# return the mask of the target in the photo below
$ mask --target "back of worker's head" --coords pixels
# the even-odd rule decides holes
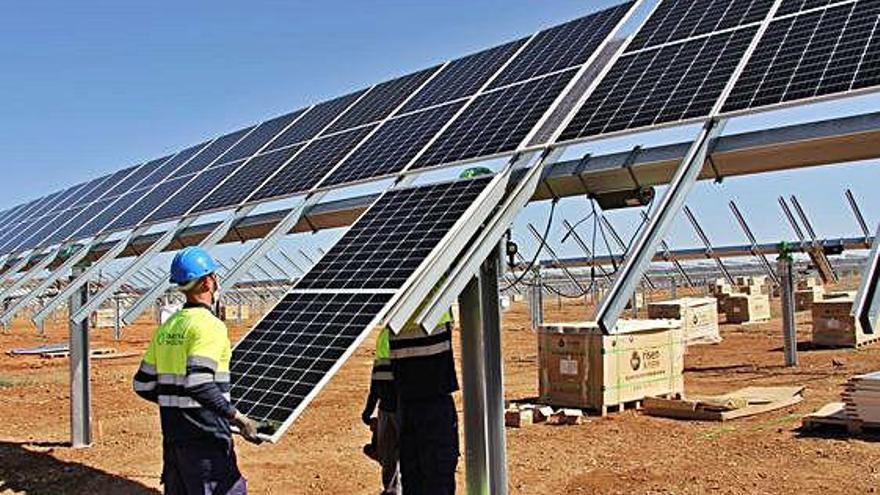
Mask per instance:
[[[187,247],[177,253],[172,261],[170,272],[170,283],[177,285],[178,289],[186,295],[188,299],[201,296],[207,293],[214,293],[218,287],[216,278],[217,264],[208,252],[199,247]]]

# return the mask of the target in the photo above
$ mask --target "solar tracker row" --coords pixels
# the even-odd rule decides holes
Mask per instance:
[[[258,126],[253,131],[232,147],[209,168],[213,168],[228,163],[248,158],[261,150],[264,146],[303,114],[306,109],[301,109],[279,117],[265,121]]]
[[[765,19],[773,4],[774,0],[666,0],[661,2],[651,16],[639,30],[627,48],[628,52],[635,51],[697,36],[755,23],[760,23]]]
[[[185,165],[175,171],[170,178],[178,178],[188,174],[197,173],[214,163],[244,137],[253,130],[255,125],[247,128],[236,131],[217,138],[188,160]]]
[[[761,40],[723,108],[727,112],[750,109],[864,89],[880,85],[880,0],[862,0],[831,7],[773,21]]]
[[[491,177],[478,178],[388,191],[365,212],[343,237],[236,346],[232,354],[231,370],[232,380],[231,396],[236,408],[256,420],[269,423],[275,436],[295,417],[378,322],[391,299],[428,257],[490,181]]]
[[[272,150],[304,142],[314,138],[336,118],[366,93],[365,89],[315,105],[298,121],[274,139],[266,149]]]
[[[707,116],[715,105],[756,33],[758,27],[748,27],[636,52],[621,56],[580,108],[559,139],[563,141],[662,124],[685,121],[689,119]]]

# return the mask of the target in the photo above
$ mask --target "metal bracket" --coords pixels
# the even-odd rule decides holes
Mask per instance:
[[[173,241],[179,231],[189,226],[195,221],[197,217],[190,217],[182,220],[168,230],[146,250],[124,269],[112,281],[96,294],[77,312],[72,316],[75,322],[83,320],[100,307],[103,302],[113,296],[116,290],[133,274],[139,271]],[[92,267],[90,271],[96,269]]]
[[[880,316],[880,224],[876,232],[872,248],[862,275],[862,279],[851,314],[857,318],[864,332],[868,334],[874,334],[877,329]]]
[[[663,198],[646,226],[640,233],[634,244],[632,251],[625,260],[606,297],[601,303],[596,314],[597,323],[604,333],[615,333],[617,321],[629,301],[638,281],[650,263],[662,238],[666,235],[674,220],[683,207],[688,195],[698,179],[711,145],[723,129],[725,122],[709,119],[703,127],[678,168]]]
[[[77,291],[89,281],[91,274],[101,269],[120,254],[132,240],[141,235],[148,230],[148,227],[139,227],[134,230],[126,237],[119,240],[100,258],[96,261],[86,270],[77,276],[51,300],[32,317],[33,323],[40,327],[45,319],[60,305],[67,302]],[[75,267],[76,263],[72,265]]]
[[[125,313],[122,318],[123,325],[130,325],[149,307],[154,303],[157,298],[167,291],[171,284],[167,277],[161,277],[159,281],[135,302]],[[209,249],[213,247],[229,233],[229,232],[238,221],[246,216],[256,207],[252,205],[237,209],[200,242],[198,245],[205,249]]]
[[[303,199],[300,204],[291,209],[285,217],[275,225],[267,235],[257,242],[255,246],[243,256],[239,262],[222,278],[221,283],[229,287],[234,286],[237,281],[247,274],[253,264],[271,250],[280,239],[287,235],[311,207],[319,201],[326,194],[322,192],[317,192]]]

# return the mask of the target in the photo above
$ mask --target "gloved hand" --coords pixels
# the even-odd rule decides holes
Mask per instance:
[[[263,441],[258,434],[258,423],[240,412],[236,411],[231,421],[232,424],[237,427],[238,431],[245,440],[256,445],[260,445]]]
[[[361,417],[362,421],[366,426],[370,426],[371,421],[372,417],[372,411],[366,409],[362,412]]]

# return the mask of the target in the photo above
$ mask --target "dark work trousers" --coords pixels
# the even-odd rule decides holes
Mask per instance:
[[[399,409],[401,426],[400,445],[400,459],[403,493],[407,495],[454,495],[456,487],[455,473],[459,455],[459,446],[457,416],[452,395],[445,395],[432,399],[413,401],[400,400]]]
[[[377,453],[382,469],[383,490],[380,495],[400,495],[402,492],[401,488],[399,460],[399,424],[396,412],[390,412],[379,409],[376,435],[377,439]]]
[[[162,480],[165,495],[247,495],[246,482],[239,471],[233,445],[219,442],[195,443],[188,445],[175,445],[168,442],[163,443],[163,467]]]

